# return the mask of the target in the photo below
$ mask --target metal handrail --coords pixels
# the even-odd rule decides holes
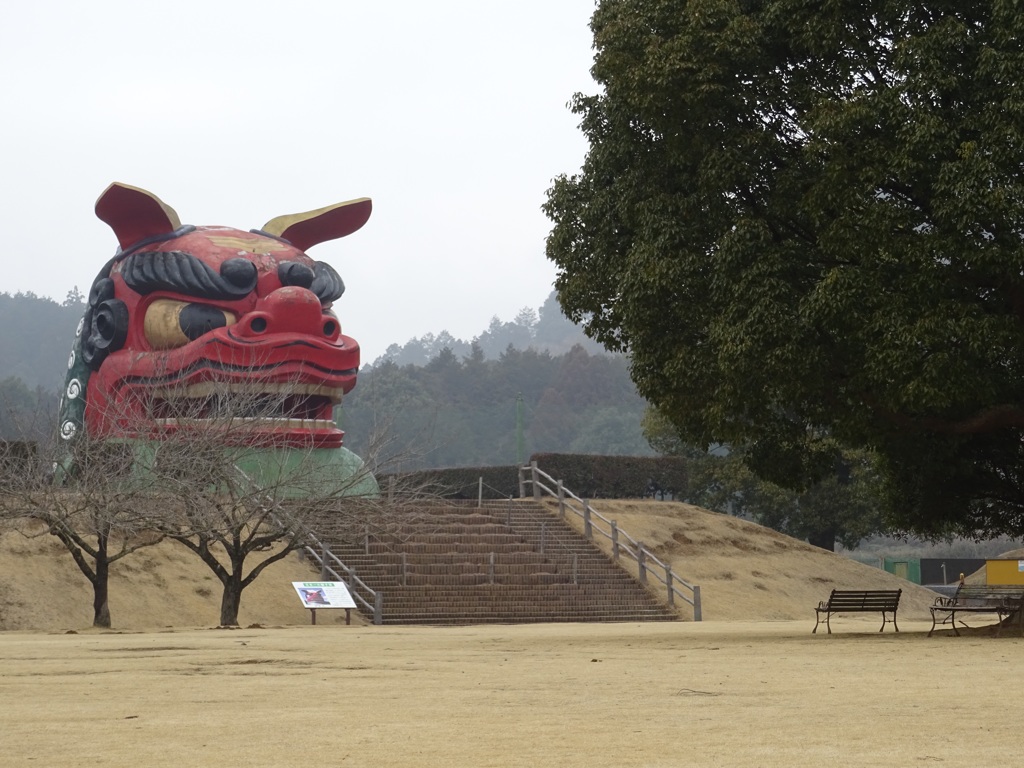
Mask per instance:
[[[613,560],[618,561],[622,553],[637,563],[639,579],[645,585],[649,574],[665,586],[668,603],[674,606],[676,596],[693,607],[694,621],[702,621],[701,595],[700,586],[685,581],[673,572],[670,565],[664,562],[651,552],[640,542],[618,527],[616,522],[605,517],[595,510],[587,500],[581,498],[566,488],[562,482],[538,468],[537,462],[533,461],[528,465],[518,467],[520,492],[520,497],[525,498],[527,483],[531,486],[533,499],[540,500],[542,491],[559,500],[559,515],[564,518],[566,509],[583,519],[584,535],[592,540],[595,533],[602,535],[611,542]],[[601,527],[602,522],[608,526],[607,530]],[[541,478],[546,479],[551,486],[544,483]],[[658,572],[654,567],[660,568],[664,574]],[[579,508],[571,502],[579,502]]]
[[[321,581],[333,580],[346,583],[349,592],[357,602],[364,606],[367,611],[372,611],[374,625],[382,625],[383,594],[374,590],[357,575],[355,569],[346,565],[313,535],[309,533],[308,537],[314,546],[307,544],[300,551],[321,567]],[[357,587],[362,589],[367,595],[365,599]]]
[[[383,595],[374,590],[356,575],[355,569],[347,566],[323,544],[312,532],[307,530],[303,538],[315,545],[316,549],[308,543],[298,548],[300,555],[304,555],[319,564],[321,571],[321,580],[326,581],[333,576],[333,580],[346,583],[349,593],[368,610],[373,612],[373,623],[379,626],[382,622],[382,609]],[[273,509],[278,504],[266,493],[264,499],[256,497],[264,512],[268,514],[280,525],[280,518]],[[247,483],[253,484],[252,479],[236,464],[235,469]],[[363,588],[372,600],[372,604],[357,591],[356,586]],[[329,564],[332,559],[345,577]]]

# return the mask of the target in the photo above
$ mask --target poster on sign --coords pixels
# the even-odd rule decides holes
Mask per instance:
[[[315,609],[340,608],[350,609],[357,607],[344,582],[291,582],[305,608]]]

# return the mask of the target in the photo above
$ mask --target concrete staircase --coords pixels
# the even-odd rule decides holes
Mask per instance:
[[[544,622],[656,621],[677,620],[679,614],[659,601],[589,541],[538,503],[525,500],[485,502],[481,509],[473,502],[427,503],[407,512],[392,533],[375,532],[367,536],[335,529],[326,515],[313,527],[320,541],[374,590],[383,594],[382,615],[383,624],[427,624],[442,625]]]

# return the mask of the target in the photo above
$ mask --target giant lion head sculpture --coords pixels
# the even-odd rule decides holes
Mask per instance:
[[[341,447],[343,434],[332,419],[332,409],[355,384],[360,355],[358,343],[344,334],[333,307],[345,288],[335,269],[306,255],[307,248],[357,231],[371,215],[371,200],[362,198],[304,213],[274,218],[256,230],[244,231],[221,226],[183,226],[174,210],[148,191],[114,182],[96,202],[96,215],[113,229],[120,247],[94,281],[72,351],[61,409],[61,437],[71,442],[85,429],[90,437],[154,439],[230,412],[237,419],[246,417],[245,407],[232,411],[232,402],[273,403],[270,410],[254,414],[247,434],[270,446]]]

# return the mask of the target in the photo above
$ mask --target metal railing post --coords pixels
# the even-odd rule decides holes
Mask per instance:
[[[619,533],[617,525],[617,521],[613,520],[611,522],[611,536],[613,560],[618,563],[620,553],[619,542]]]
[[[495,553],[491,551],[489,558],[489,583],[493,585],[495,582]]]
[[[483,477],[480,475],[478,483],[478,508],[482,508],[483,492]]]
[[[506,525],[511,527],[512,517],[513,502],[513,498],[510,496],[508,500],[507,509]]]
[[[328,548],[324,546],[321,553],[321,575],[320,577],[322,581],[327,581],[328,572],[328,558],[329,552]]]
[[[525,479],[524,468],[521,466],[519,466],[517,472],[518,472],[519,494],[519,498],[525,498]]]
[[[370,555],[370,535],[369,526],[367,525],[364,530],[364,552],[366,555]]]
[[[382,609],[383,595],[380,591],[375,594],[374,607],[374,617],[373,621],[374,625],[382,625]]]
[[[565,519],[565,491],[562,480],[558,480],[557,483],[558,505],[559,509],[559,518],[563,520]]]
[[[405,552],[401,552],[401,580],[402,586],[407,586],[407,555]]]
[[[674,606],[675,604],[674,598],[673,575],[670,565],[665,565],[665,571],[667,591],[667,599],[670,606]]]
[[[693,588],[694,621],[702,621],[701,594],[701,590],[700,586],[696,585]]]
[[[647,584],[647,570],[645,561],[646,555],[643,543],[638,543],[637,550],[638,574],[639,581],[643,584]]]
[[[541,492],[538,475],[538,465],[536,461],[531,461],[530,465],[531,469],[531,473],[533,497],[534,500],[540,500],[541,496]]]
[[[574,553],[572,563],[572,584],[578,584],[578,553]]]
[[[588,500],[584,500],[584,513],[583,517],[584,521],[584,535],[589,540],[593,540],[593,534],[591,516],[591,511]]]
[[[540,542],[539,553],[543,555],[545,551],[546,535],[546,522],[542,522],[540,530]]]

